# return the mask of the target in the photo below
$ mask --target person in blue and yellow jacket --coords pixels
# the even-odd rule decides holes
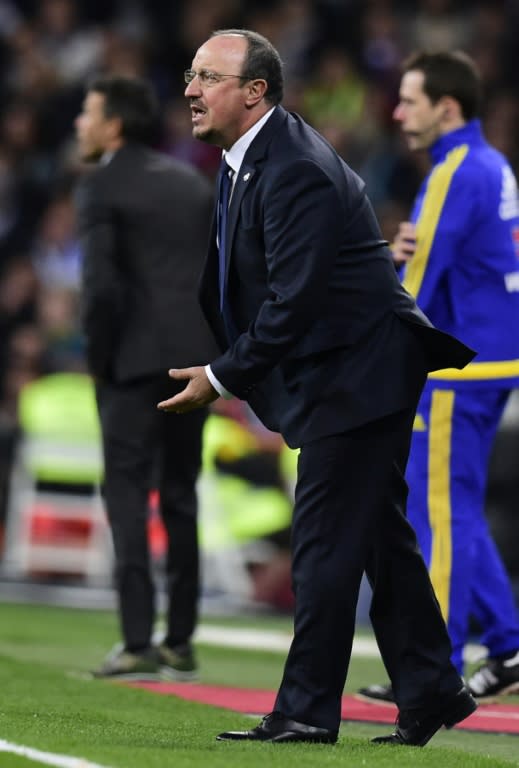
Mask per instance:
[[[393,256],[405,286],[436,327],[456,336],[478,352],[475,359],[462,370],[447,369],[430,374],[418,408],[406,478],[410,487],[408,516],[416,531],[451,638],[454,665],[463,674],[463,649],[468,637],[470,617],[475,618],[482,630],[482,642],[488,650],[488,659],[467,682],[472,694],[480,698],[519,691],[519,620],[507,573],[488,529],[484,509],[490,451],[509,393],[519,382],[519,207],[517,182],[505,157],[485,141],[477,115],[480,101],[480,80],[473,61],[462,52],[446,53],[416,53],[404,64],[399,100],[394,113],[411,150],[428,149],[433,166],[416,197],[410,221],[401,224],[393,248]],[[371,686],[358,692],[371,699],[392,700],[391,686]]]

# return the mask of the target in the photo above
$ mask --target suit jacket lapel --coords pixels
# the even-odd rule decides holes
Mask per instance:
[[[247,163],[245,157],[235,182],[228,213],[226,240],[226,274],[225,278],[226,284],[228,275],[233,241],[240,210],[242,199],[250,183],[256,172],[254,166]]]
[[[270,118],[256,136],[248,148],[235,182],[228,213],[226,240],[226,264],[225,281],[227,282],[232,251],[232,246],[241,206],[241,202],[257,171],[256,165],[264,158],[268,146],[272,138],[286,119],[287,113],[285,109],[278,105]]]

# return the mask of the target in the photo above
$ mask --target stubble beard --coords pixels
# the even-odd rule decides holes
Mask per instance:
[[[214,132],[211,128],[205,128],[198,126],[193,126],[192,133],[193,138],[204,142],[210,144],[217,144],[216,138]]]
[[[99,162],[104,152],[102,148],[97,147],[83,150],[80,145],[79,150],[79,155],[81,162],[90,164],[94,164]]]

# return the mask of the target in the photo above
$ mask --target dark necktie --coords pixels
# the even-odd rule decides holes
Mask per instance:
[[[222,160],[219,173],[217,221],[219,260],[219,287],[220,309],[223,315],[225,312],[225,283],[226,261],[226,243],[228,210],[230,197],[232,186],[232,179],[233,171],[223,158]]]

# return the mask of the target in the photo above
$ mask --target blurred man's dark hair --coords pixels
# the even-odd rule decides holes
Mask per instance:
[[[478,115],[481,107],[482,93],[481,79],[475,63],[467,54],[461,51],[445,52],[431,52],[419,51],[408,57],[402,64],[402,72],[417,71],[423,72],[424,78],[423,90],[434,105],[441,97],[448,96],[456,100],[460,105],[465,120],[470,120]]]
[[[104,114],[107,119],[118,117],[121,121],[121,135],[127,141],[135,141],[148,144],[152,140],[158,114],[158,105],[155,93],[150,83],[143,79],[118,76],[103,76],[95,78],[88,83],[87,91],[103,94],[104,98]]]

